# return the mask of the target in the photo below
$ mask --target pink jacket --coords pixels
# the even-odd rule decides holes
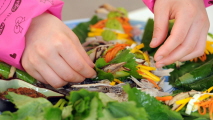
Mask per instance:
[[[1,60],[20,69],[22,69],[20,62],[24,48],[25,48],[25,34],[31,22],[32,18],[33,18],[47,11],[61,19],[61,12],[63,4],[64,3],[60,0],[1,0],[0,5],[0,60]]]
[[[154,6],[155,0],[143,0],[144,4],[146,4],[149,9],[153,12],[153,8]],[[203,0],[206,7],[213,5],[213,0]]]

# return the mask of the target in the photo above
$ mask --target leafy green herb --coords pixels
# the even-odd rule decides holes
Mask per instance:
[[[135,57],[133,53],[129,53],[131,52],[129,50],[125,50],[123,51],[118,55],[111,61],[109,62],[112,63],[118,63],[125,62],[127,63],[123,66],[129,68],[130,70],[131,71],[126,71],[131,75],[136,78],[139,79],[141,79],[141,76],[138,74],[136,66],[138,65],[135,60],[134,57]]]
[[[97,17],[99,16],[93,16],[90,21],[81,23],[79,24],[74,28],[73,29],[72,31],[76,34],[79,39],[81,43],[84,43],[87,37],[87,35],[89,31],[89,26],[94,24],[101,20],[101,19]]]
[[[143,92],[142,92],[136,88],[132,88],[132,90],[129,85],[127,86],[128,85],[124,86],[124,90],[128,93],[128,100],[136,102],[138,108],[139,107],[143,107],[145,109],[149,116],[149,120],[183,120],[182,116],[178,113],[169,109],[169,107],[164,105],[156,99],[147,94]]]

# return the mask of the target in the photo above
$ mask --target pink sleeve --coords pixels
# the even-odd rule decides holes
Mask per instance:
[[[155,0],[143,0],[144,4],[146,4],[146,5],[153,13],[154,3],[155,5]],[[213,0],[204,0],[204,3],[206,7],[213,5]]]
[[[27,31],[32,19],[33,18],[47,11],[52,14],[61,19],[61,12],[63,4],[64,3],[60,0],[1,0],[0,5],[0,60],[1,60],[20,69],[23,69],[20,63],[23,51],[25,47],[25,35],[26,31]]]
[[[153,8],[155,3],[155,0],[143,0],[144,4],[153,12]]]
[[[206,7],[213,5],[213,0],[204,0],[204,3]]]

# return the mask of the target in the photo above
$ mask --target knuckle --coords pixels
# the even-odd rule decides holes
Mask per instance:
[[[162,28],[157,25],[155,25],[154,28],[154,34],[160,33],[162,30]]]
[[[62,76],[65,81],[72,82],[75,78],[73,74],[71,73],[67,73],[69,74],[66,74]]]
[[[36,45],[35,47],[38,55],[42,57],[42,58],[46,58],[49,54],[50,55],[51,52],[50,51],[46,46],[42,45]]]
[[[84,70],[84,66],[81,62],[77,61],[74,63],[74,67],[75,71],[80,72],[83,70]]]
[[[194,51],[194,47],[186,45],[181,44],[180,47],[185,50],[183,51],[186,53],[192,53],[190,52]]]
[[[68,38],[66,36],[59,34],[58,34],[54,36],[53,43],[54,47],[60,49],[65,47],[68,43]]]
[[[171,34],[170,37],[176,40],[177,45],[178,44],[182,43],[182,41],[184,41],[186,33],[187,32],[182,32],[184,31],[180,32],[179,33],[174,35],[175,34]]]
[[[30,67],[34,66],[36,66],[40,64],[40,61],[37,59],[33,57],[29,57],[29,61],[28,61],[32,66]],[[27,66],[29,67],[31,66]]]

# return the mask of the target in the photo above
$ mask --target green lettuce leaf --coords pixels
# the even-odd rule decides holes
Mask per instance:
[[[128,92],[128,100],[136,102],[138,108],[139,107],[143,107],[145,109],[149,116],[149,120],[183,120],[182,116],[178,113],[174,111],[170,110],[170,108],[168,106],[164,105],[156,99],[147,94],[143,92],[142,92],[136,88],[132,88],[132,90],[129,85],[124,86],[124,88],[127,94]]]
[[[38,119],[42,120],[60,120],[55,118],[61,118],[61,113],[60,109],[56,108],[51,108],[53,107],[52,105],[47,99],[43,98],[32,98],[27,96],[21,95],[19,95],[15,93],[9,92],[7,96],[6,97],[12,101],[16,106],[18,109],[16,112],[12,113],[8,112],[4,112],[0,117],[1,120],[3,119],[1,118],[8,118],[8,120],[38,120]],[[54,116],[54,118],[54,119],[51,117]],[[54,115],[51,114],[54,113]]]
[[[123,103],[116,102],[112,102],[108,103],[107,109],[108,109],[115,118],[118,118],[131,117],[131,115],[134,119],[135,120],[148,120],[148,115],[144,109],[145,108],[140,107],[136,107],[136,103],[132,101],[128,102],[121,102]]]
[[[136,66],[138,65],[135,60],[134,57],[135,57],[134,54],[130,53],[130,51],[128,50],[124,50],[111,61],[108,63],[118,63],[125,62],[127,63],[123,66],[128,68],[131,70],[129,71],[125,71],[127,72],[134,77],[138,79],[139,79],[143,78],[138,74]],[[125,79],[128,77],[123,78]]]

